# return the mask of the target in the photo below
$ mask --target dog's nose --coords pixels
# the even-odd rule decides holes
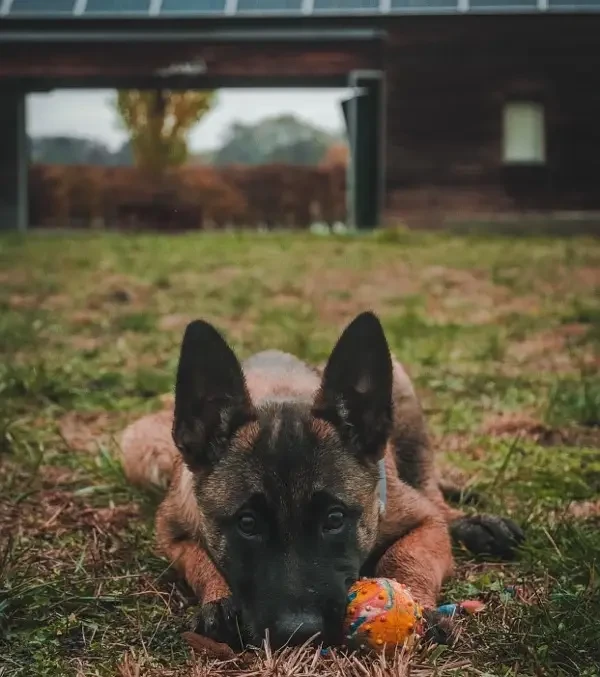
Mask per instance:
[[[292,613],[291,612],[282,616],[277,623],[272,633],[272,641],[278,648],[285,644],[294,645],[302,644],[315,635],[314,641],[319,643],[321,634],[323,630],[323,620],[320,614],[310,612]]]

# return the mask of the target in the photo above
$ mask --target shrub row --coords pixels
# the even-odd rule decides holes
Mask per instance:
[[[32,165],[29,177],[30,222],[35,226],[62,227],[180,230],[188,229],[257,226],[300,228],[316,221],[334,222],[345,218],[345,168],[341,163],[320,167],[303,167],[283,165],[220,168],[187,166],[170,172],[160,179],[148,175],[136,168],[124,167]]]

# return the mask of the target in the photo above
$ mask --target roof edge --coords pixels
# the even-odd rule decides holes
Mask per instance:
[[[279,28],[268,29],[188,30],[124,30],[116,28],[113,30],[80,30],[75,31],[61,30],[15,30],[8,32],[0,31],[0,43],[54,42],[67,43],[96,42],[194,42],[200,40],[204,42],[251,42],[258,41],[267,42],[288,41],[313,42],[358,41],[371,41],[385,38],[386,31],[375,28],[307,29]]]

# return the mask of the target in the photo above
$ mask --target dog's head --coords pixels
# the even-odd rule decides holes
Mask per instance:
[[[360,568],[376,542],[379,514],[378,461],[383,457],[392,422],[392,362],[380,321],[371,313],[362,313],[346,328],[331,354],[311,405],[279,403],[256,407],[251,400],[240,364],[217,330],[202,320],[189,324],[183,340],[177,378],[173,438],[183,456],[197,506],[198,530],[204,546],[229,586],[239,609],[248,641],[259,642],[268,628],[272,643],[299,642],[318,631],[325,642],[338,642],[340,637],[348,587],[358,578]]]

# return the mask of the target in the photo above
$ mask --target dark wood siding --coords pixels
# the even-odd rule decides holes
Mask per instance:
[[[15,44],[0,45],[0,78],[20,78],[25,84],[27,78],[47,79],[86,79],[87,86],[93,87],[95,78],[110,79],[116,84],[126,78],[139,77],[156,77],[159,71],[177,64],[202,61],[206,66],[206,76],[213,78],[325,78],[338,77],[345,81],[349,72],[354,69],[375,68],[380,67],[380,47],[374,42],[320,44],[313,42],[288,41],[284,42],[262,42],[227,44],[164,43],[143,45],[139,43]]]
[[[456,216],[499,212],[600,209],[600,16],[517,16],[509,17],[457,17],[412,21],[410,25],[397,23],[390,31],[384,58],[387,75],[387,212],[392,216]],[[540,167],[508,167],[502,163],[502,120],[503,102],[510,99],[540,100],[545,106],[547,164]]]

